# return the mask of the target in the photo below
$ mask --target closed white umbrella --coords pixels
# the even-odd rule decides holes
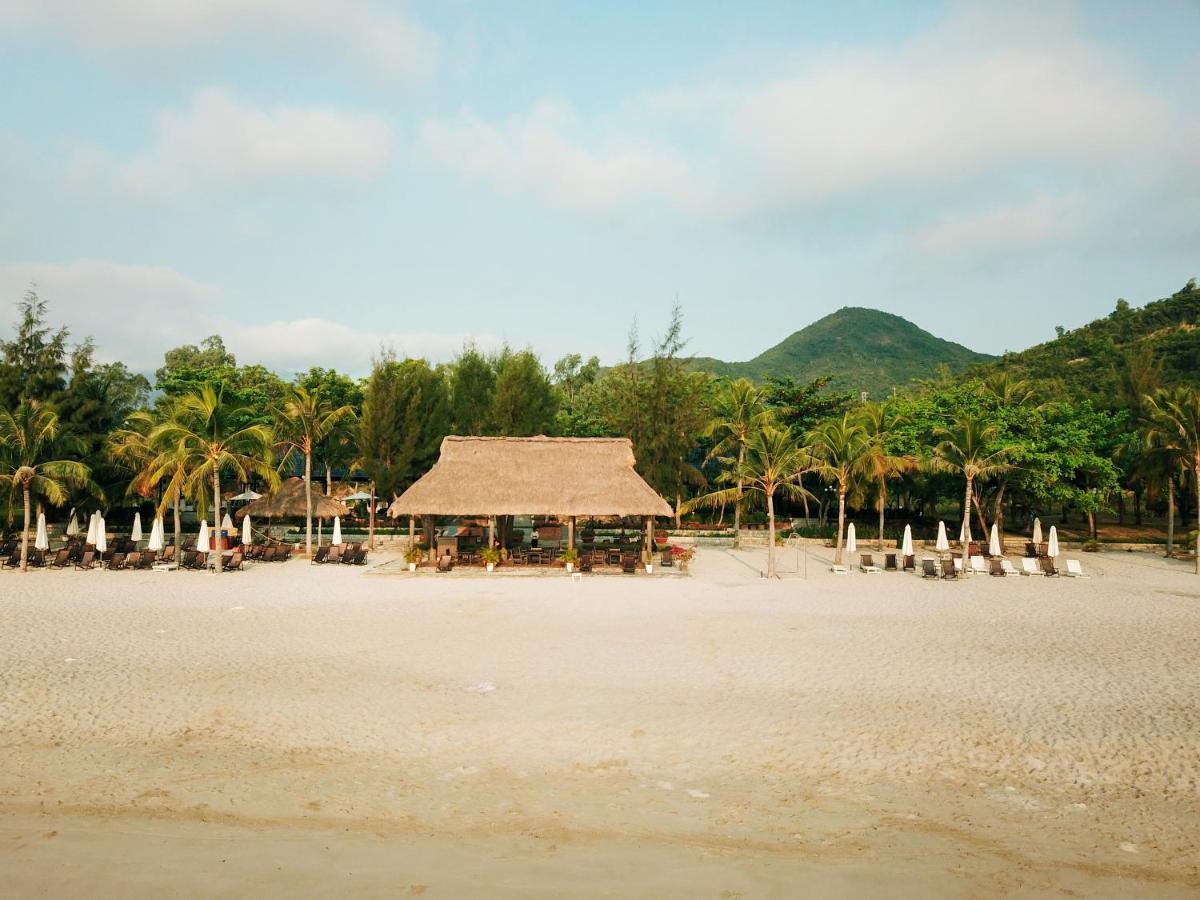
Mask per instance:
[[[847,528],[846,552],[850,554],[855,553],[857,549],[856,542],[855,524],[850,523]]]
[[[74,509],[72,509],[70,519],[65,532],[68,537],[72,537],[77,536],[80,532],[80,528],[76,514]]]
[[[47,531],[45,513],[39,513],[37,521],[37,527],[34,547],[38,550],[45,551],[49,549],[48,531]]]
[[[242,543],[247,546],[252,545],[252,530],[251,517],[247,515],[243,518],[242,535]]]
[[[1035,517],[1032,534],[1032,542],[1036,544],[1041,544],[1043,541],[1043,537],[1042,526],[1040,521],[1040,517]]]
[[[997,524],[993,523],[991,528],[989,548],[989,553],[993,556],[1001,556],[1001,549]]]
[[[914,555],[912,537],[911,525],[906,525],[903,535],[902,546],[902,555],[906,557]]]
[[[140,512],[136,512],[131,531],[131,540],[136,543],[140,542],[143,537],[142,527],[141,523]]]
[[[340,516],[334,516],[333,527],[331,542],[332,545],[342,545],[342,537],[340,521]]]
[[[164,546],[164,529],[162,519],[157,516],[153,521],[151,533],[147,549],[157,552],[163,550]]]
[[[949,550],[949,545],[946,528],[944,521],[939,521],[938,531],[935,548],[939,552],[945,552]]]
[[[1048,546],[1048,556],[1055,559],[1059,554],[1059,547],[1056,526],[1051,525],[1049,533]]]
[[[96,537],[98,522],[98,512],[94,511],[89,519],[88,529],[85,540],[87,544],[96,545]]]
[[[232,519],[229,513],[226,513],[221,523],[221,529],[232,534],[234,531],[234,527]]]
[[[210,544],[209,529],[206,520],[202,520],[198,536],[197,545],[197,551],[206,554],[210,551]]]
[[[98,511],[96,514],[96,524],[95,547],[98,552],[102,554],[107,551],[106,524],[102,515]]]

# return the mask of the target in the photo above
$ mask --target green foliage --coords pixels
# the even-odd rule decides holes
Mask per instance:
[[[47,303],[38,296],[35,289],[31,287],[17,304],[19,312],[14,338],[0,343],[0,408],[12,409],[24,399],[50,403],[57,399],[66,386],[68,329],[64,327],[54,330],[46,322]]]
[[[557,398],[549,379],[537,356],[528,350],[514,352],[505,348],[495,362],[495,384],[490,417],[490,427],[493,433],[508,436],[533,436],[552,432],[557,408]]]
[[[789,376],[772,378],[767,381],[766,402],[772,409],[777,421],[800,434],[805,434],[821,421],[838,416],[849,408],[854,398],[849,392],[833,392],[828,389],[834,377],[830,375],[823,375],[802,383]]]
[[[496,382],[495,364],[472,344],[467,344],[460,355],[449,367],[450,413],[453,433],[466,436],[491,434],[492,405]]]
[[[938,338],[899,316],[872,309],[847,306],[790,335],[780,343],[747,362],[727,363],[709,358],[695,358],[690,362],[696,369],[730,377],[746,377],[760,382],[775,379],[810,380],[830,375],[832,387],[856,394],[863,390],[873,397],[882,398],[945,365],[956,373],[991,358],[958,344]],[[811,422],[797,427],[811,427]]]
[[[156,371],[156,387],[161,393],[160,402],[194,394],[203,386],[211,386],[220,393],[226,406],[237,411],[236,426],[271,425],[271,410],[280,406],[289,387],[278,375],[260,365],[237,366],[235,357],[226,351],[221,336],[214,335],[202,341],[200,346],[186,345],[167,351],[164,356],[164,365]]]

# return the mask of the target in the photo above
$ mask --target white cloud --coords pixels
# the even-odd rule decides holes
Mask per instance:
[[[486,350],[499,347],[500,341],[492,336],[429,332],[390,332],[385,328],[358,328],[319,318],[267,321],[255,320],[254,310],[271,308],[272,304],[254,304],[215,284],[192,280],[168,267],[121,264],[103,260],[82,259],[58,263],[0,263],[0,299],[14,304],[34,282],[41,297],[48,302],[51,322],[69,325],[73,342],[92,335],[97,344],[97,359],[122,361],[137,371],[151,372],[161,364],[165,350],[218,333],[241,363],[260,363],[284,373],[319,365],[363,376],[369,371],[371,358],[385,345],[399,354],[441,361],[451,358],[469,337]],[[7,330],[8,324],[0,315],[0,329]]]
[[[575,121],[573,109],[563,104],[545,100],[526,115],[512,117],[500,126],[489,124],[467,109],[452,119],[429,119],[421,125],[416,151],[418,159],[428,165],[451,171],[470,181],[483,182],[511,196],[531,195],[554,208],[591,217],[608,217],[642,209],[656,201],[686,207],[693,201],[686,164],[673,154],[638,143],[617,143],[599,150],[588,150],[567,136]]]
[[[274,41],[303,41],[340,47],[347,57],[393,79],[412,81],[430,77],[437,61],[437,40],[420,24],[390,4],[350,0],[105,0],[0,0],[0,28],[58,35],[90,52],[108,54],[169,51],[190,46],[216,46],[228,41],[241,41],[255,53]]]
[[[346,184],[363,184],[379,178],[388,170],[395,138],[390,124],[379,115],[315,106],[281,106],[260,110],[214,87],[199,91],[186,111],[166,111],[157,118],[155,143],[144,153],[124,161],[114,160],[106,151],[93,147],[80,147],[67,173],[68,185],[81,192],[164,200],[203,200],[221,192],[260,188],[281,182],[329,181]]]
[[[1022,199],[1002,202],[965,211],[945,212],[931,223],[914,230],[906,239],[907,248],[930,256],[978,259],[995,254],[1009,254],[1035,248],[1039,250],[1061,246],[1076,238],[1086,228],[1088,207],[1078,190],[1065,193],[1040,192]]]

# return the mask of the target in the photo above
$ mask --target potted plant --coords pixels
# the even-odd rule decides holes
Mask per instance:
[[[424,554],[424,550],[418,545],[412,545],[405,552],[404,557],[407,563],[410,572],[414,572],[418,564],[422,561]]]
[[[495,566],[500,560],[500,552],[498,548],[492,547],[486,547],[481,552],[481,556],[486,565],[486,569],[489,573],[494,571]]]
[[[561,557],[565,563],[566,571],[569,573],[573,572],[574,566],[577,562],[579,558],[579,554],[577,549],[572,547],[567,549],[562,553]]]

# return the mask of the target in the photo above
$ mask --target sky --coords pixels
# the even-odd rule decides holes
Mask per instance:
[[[532,347],[548,365],[569,351],[617,362],[634,322],[646,341],[664,328],[676,300],[683,308],[689,353],[742,361],[840,306],[869,306],[899,314],[940,336],[989,353],[1021,349],[1109,312],[1119,296],[1137,305],[1172,293],[1200,271],[1200,3],[833,3],[621,2],[395,3],[382,0],[0,0],[0,302],[14,305],[32,283],[76,339],[93,334],[100,357],[150,372],[166,349],[220,332],[241,363],[262,362],[285,373],[319,364],[363,375],[382,346],[442,362],[471,340],[484,347]]]

